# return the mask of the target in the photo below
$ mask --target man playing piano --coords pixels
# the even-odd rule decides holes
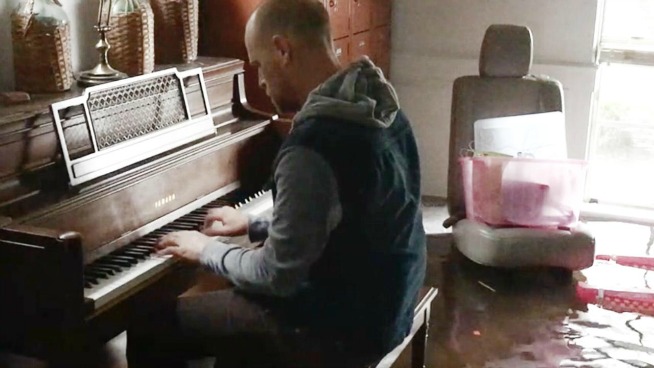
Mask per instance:
[[[245,38],[250,64],[258,69],[259,81],[280,113],[295,113],[294,126],[279,152],[274,165],[274,207],[271,219],[251,218],[231,208],[215,209],[207,215],[204,232],[174,232],[161,238],[158,252],[196,263],[228,279],[235,288],[182,298],[130,326],[128,337],[128,359],[131,367],[169,367],[182,365],[183,359],[205,355],[217,356],[217,366],[318,366],[331,367],[364,366],[375,362],[402,341],[411,327],[414,306],[425,274],[425,237],[420,210],[420,177],[418,153],[410,124],[400,109],[394,89],[367,57],[342,68],[333,52],[327,12],[318,0],[266,0],[248,21]],[[254,241],[266,240],[261,247],[252,249],[218,242],[211,235],[247,235]]]

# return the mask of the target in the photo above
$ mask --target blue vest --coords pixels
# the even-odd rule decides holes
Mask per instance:
[[[325,336],[337,336],[368,352],[385,353],[401,342],[410,330],[419,289],[423,284],[426,265],[426,241],[420,208],[420,181],[419,158],[415,140],[407,118],[400,110],[391,127],[384,129],[370,127],[355,123],[323,118],[313,118],[297,122],[282,146],[278,159],[289,147],[300,146],[313,150],[325,159],[335,173],[342,210],[342,220],[331,234],[321,257],[311,268],[308,283],[295,297],[294,316]],[[273,182],[273,196],[277,193]]]

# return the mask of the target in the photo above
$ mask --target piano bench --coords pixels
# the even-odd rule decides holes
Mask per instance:
[[[414,310],[414,314],[413,323],[409,334],[403,341],[390,352],[377,362],[364,368],[390,368],[397,360],[405,349],[411,344],[411,368],[425,368],[425,356],[429,325],[429,321],[432,303],[438,292],[437,288],[429,287],[424,287],[420,290],[418,302]],[[206,368],[213,367],[214,358],[205,358],[191,362],[190,367],[197,368]],[[321,358],[309,359],[312,363],[305,366],[311,366]],[[318,363],[317,366],[324,366]]]
[[[392,366],[410,343],[411,345],[411,368],[421,368],[425,367],[425,354],[427,346],[430,313],[432,303],[438,292],[437,288],[429,287],[423,287],[419,293],[420,298],[414,312],[413,323],[409,335],[396,347],[378,362],[367,368],[387,368]]]

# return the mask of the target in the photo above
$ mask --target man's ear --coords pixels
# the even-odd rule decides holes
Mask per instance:
[[[286,65],[290,62],[291,54],[291,45],[288,38],[280,35],[274,35],[272,39],[274,49],[277,56],[280,57],[282,65]]]

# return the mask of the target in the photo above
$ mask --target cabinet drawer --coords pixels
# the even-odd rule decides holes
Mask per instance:
[[[346,37],[333,41],[333,45],[334,51],[337,57],[343,66],[346,66],[350,61],[349,49],[350,47],[350,41],[349,37]]]
[[[375,29],[372,33],[373,60],[377,66],[381,68],[387,78],[390,72],[391,29],[390,26],[384,26]]]
[[[357,33],[369,30],[371,24],[371,20],[372,2],[376,1],[378,0],[351,0],[351,13],[352,33]]]
[[[371,2],[372,12],[372,27],[378,27],[384,25],[390,25],[391,21],[392,0],[375,0]]]
[[[333,39],[338,39],[349,35],[350,19],[350,0],[324,0],[324,4],[328,11],[330,19],[331,30]]]
[[[372,57],[372,51],[373,51],[371,43],[371,35],[369,31],[367,31],[352,36],[350,48],[350,60],[355,61],[364,55]]]

